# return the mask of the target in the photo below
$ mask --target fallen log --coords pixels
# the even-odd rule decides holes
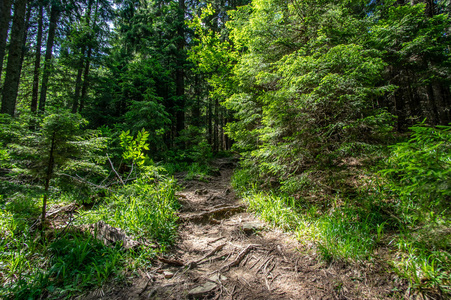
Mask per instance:
[[[153,248],[158,248],[158,246],[154,244],[149,243],[144,240],[139,241],[132,238],[134,237],[129,236],[121,229],[113,227],[103,221],[99,221],[99,222],[89,225],[88,229],[93,236],[104,243],[105,246],[116,245],[117,243],[121,243],[124,249],[132,249],[137,247],[141,245],[147,246]]]

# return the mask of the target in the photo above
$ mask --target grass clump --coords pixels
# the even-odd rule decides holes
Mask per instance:
[[[93,223],[102,220],[114,227],[120,228],[137,238],[146,238],[155,240],[162,244],[170,244],[173,240],[175,236],[177,227],[177,220],[176,211],[178,207],[178,203],[175,196],[175,181],[171,178],[160,178],[157,182],[151,183],[137,182],[126,186],[105,198],[103,202],[95,206],[90,210],[82,214],[78,220],[78,224]]]
[[[120,274],[122,267],[125,254],[119,247],[113,248],[105,246],[99,241],[86,234],[68,234],[58,239],[41,245],[35,249],[40,251],[29,251],[27,256],[33,260],[32,263],[42,262],[43,267],[35,265],[31,272],[23,272],[19,279],[11,282],[6,285],[4,296],[8,298],[21,299],[31,299],[45,296],[48,298],[67,298],[71,296],[76,295],[87,289],[104,284],[111,276]],[[43,254],[37,262],[34,258],[39,253]],[[31,265],[27,265],[28,271]]]

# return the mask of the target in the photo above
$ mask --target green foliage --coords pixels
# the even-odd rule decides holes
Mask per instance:
[[[149,133],[143,129],[138,133],[136,138],[130,135],[130,131],[122,132],[120,136],[120,144],[124,150],[122,157],[126,160],[131,161],[141,167],[145,163],[145,158],[144,151],[149,149],[149,145],[146,143],[149,136]]]
[[[273,177],[278,181],[285,181],[293,174],[299,175],[310,166],[321,168],[339,164],[344,158],[370,153],[374,145],[386,138],[391,128],[392,116],[384,110],[373,108],[374,100],[393,90],[393,86],[381,84],[385,65],[380,51],[366,48],[362,41],[368,34],[367,21],[354,13],[347,3],[333,2],[321,3],[314,1],[290,3],[268,0],[261,0],[240,8],[232,14],[232,19],[228,24],[231,39],[241,53],[233,70],[233,75],[239,87],[225,102],[226,107],[236,112],[236,121],[227,125],[228,134],[237,141],[235,148],[250,153],[244,157],[258,168],[258,175],[263,178]]]
[[[446,227],[442,224],[438,225],[427,226],[418,232],[414,233],[407,233],[399,238],[396,245],[398,249],[397,254],[400,259],[392,262],[395,271],[401,276],[408,279],[412,287],[419,290],[426,295],[429,293],[437,293],[448,296],[451,292],[450,286],[451,280],[451,262],[450,245],[451,237]]]
[[[314,205],[306,202],[301,199],[297,200],[293,197],[271,193],[257,192],[255,191],[246,195],[244,199],[249,205],[249,209],[256,212],[262,219],[282,229],[295,232],[302,243],[315,243],[320,254],[327,262],[339,260],[352,261],[362,260],[370,258],[384,233],[384,225],[388,220],[378,211],[349,206],[337,207],[323,214],[320,209]]]
[[[157,181],[153,182],[157,178],[148,178],[151,176],[143,176],[142,179],[132,184],[127,185],[108,197],[100,204],[84,214],[79,218],[78,222],[85,223],[94,223],[100,220],[103,220],[114,227],[120,228],[137,238],[145,238],[155,240],[164,245],[170,244],[174,240],[177,227],[177,218],[176,211],[178,204],[175,195],[175,183],[173,179],[161,178]]]
[[[188,172],[185,177],[186,180],[193,180],[208,181],[210,171],[211,171],[209,167],[207,165],[198,163],[192,163],[188,168]]]
[[[105,139],[99,136],[97,131],[83,129],[87,122],[80,115],[72,114],[67,111],[61,110],[60,111],[48,112],[41,122],[39,131],[33,131],[29,130],[29,123],[24,120],[20,120],[22,123],[18,129],[14,131],[8,144],[10,159],[15,167],[9,175],[10,177],[19,176],[31,176],[31,178],[43,181],[48,171],[49,165],[49,160],[52,160],[53,173],[58,176],[68,173],[70,174],[82,172],[84,174],[104,174],[105,172],[101,165],[106,160],[99,152],[105,148]],[[53,153],[51,150],[53,146]]]
[[[16,269],[21,265],[20,274],[19,280],[6,285],[4,297],[17,299],[28,299],[45,295],[50,298],[69,297],[75,295],[88,288],[101,285],[113,275],[118,275],[123,261],[123,252],[118,248],[112,248],[104,246],[101,242],[88,235],[77,236],[69,234],[49,244],[43,249],[35,248],[37,249],[29,248],[25,251],[21,252],[19,256],[15,257],[16,265],[11,265],[11,267]],[[38,263],[33,256],[39,255],[40,251],[48,252],[50,258],[47,263],[46,269],[40,269],[34,264]],[[39,246],[32,241],[23,239],[33,247]],[[31,263],[25,264],[27,259],[31,259]],[[32,263],[34,268],[29,272]],[[42,263],[43,257],[39,257]]]
[[[420,124],[416,126],[411,127],[412,133],[409,140],[397,144],[392,147],[392,153],[387,163],[387,168],[380,171],[389,179],[389,188],[398,194],[406,207],[409,203],[418,203],[424,209],[441,210],[448,209],[451,198],[451,126],[443,126],[431,127]]]

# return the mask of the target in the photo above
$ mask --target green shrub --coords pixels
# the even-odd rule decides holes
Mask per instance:
[[[407,141],[396,144],[392,147],[393,151],[388,161],[388,166],[380,172],[389,179],[389,188],[397,194],[403,202],[404,207],[410,205],[409,203],[418,204],[420,209],[430,209],[434,211],[441,210],[448,208],[451,200],[451,126],[443,126],[429,127],[422,124],[410,128],[412,132],[411,138]]]

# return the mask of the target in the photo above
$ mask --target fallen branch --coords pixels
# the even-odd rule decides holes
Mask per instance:
[[[78,181],[84,183],[88,184],[95,187],[99,189],[103,189],[107,190],[111,192],[111,190],[106,186],[94,184],[95,183],[90,182],[83,178],[78,175],[75,176],[77,177],[68,174],[62,173],[59,174],[62,175]]]
[[[105,245],[109,245],[118,243],[122,243],[122,247],[125,249],[130,249],[135,248],[141,245],[153,248],[157,248],[157,245],[151,244],[146,241],[139,241],[135,240],[130,236],[129,236],[122,230],[118,228],[113,227],[102,221],[97,222],[97,223],[89,225],[88,229],[89,229],[92,235],[96,238],[102,241]]]
[[[201,258],[197,260],[186,264],[185,266],[187,266],[190,268],[196,267],[199,264],[204,260],[209,257],[216,253],[217,252],[223,249],[226,244],[226,243],[219,245],[212,250]]]
[[[248,269],[252,269],[257,263],[259,263],[262,258],[261,255],[256,261],[253,265],[252,263],[252,266]]]
[[[212,241],[208,242],[208,244],[212,244],[220,240],[226,238],[224,237],[220,237]]]
[[[256,244],[253,244],[249,245],[238,254],[238,255],[233,261],[226,265],[222,267],[221,267],[219,271],[229,270],[232,267],[239,265],[239,264],[251,250],[257,247],[262,246],[257,244]]]
[[[112,169],[116,175],[118,179],[119,179],[123,186],[124,184],[125,186],[124,180],[123,182],[122,178],[115,169],[113,164],[108,155],[107,153],[106,155],[108,160],[110,164]]]
[[[257,269],[256,274],[264,267],[266,267],[267,263],[273,258],[272,256],[270,257]]]

